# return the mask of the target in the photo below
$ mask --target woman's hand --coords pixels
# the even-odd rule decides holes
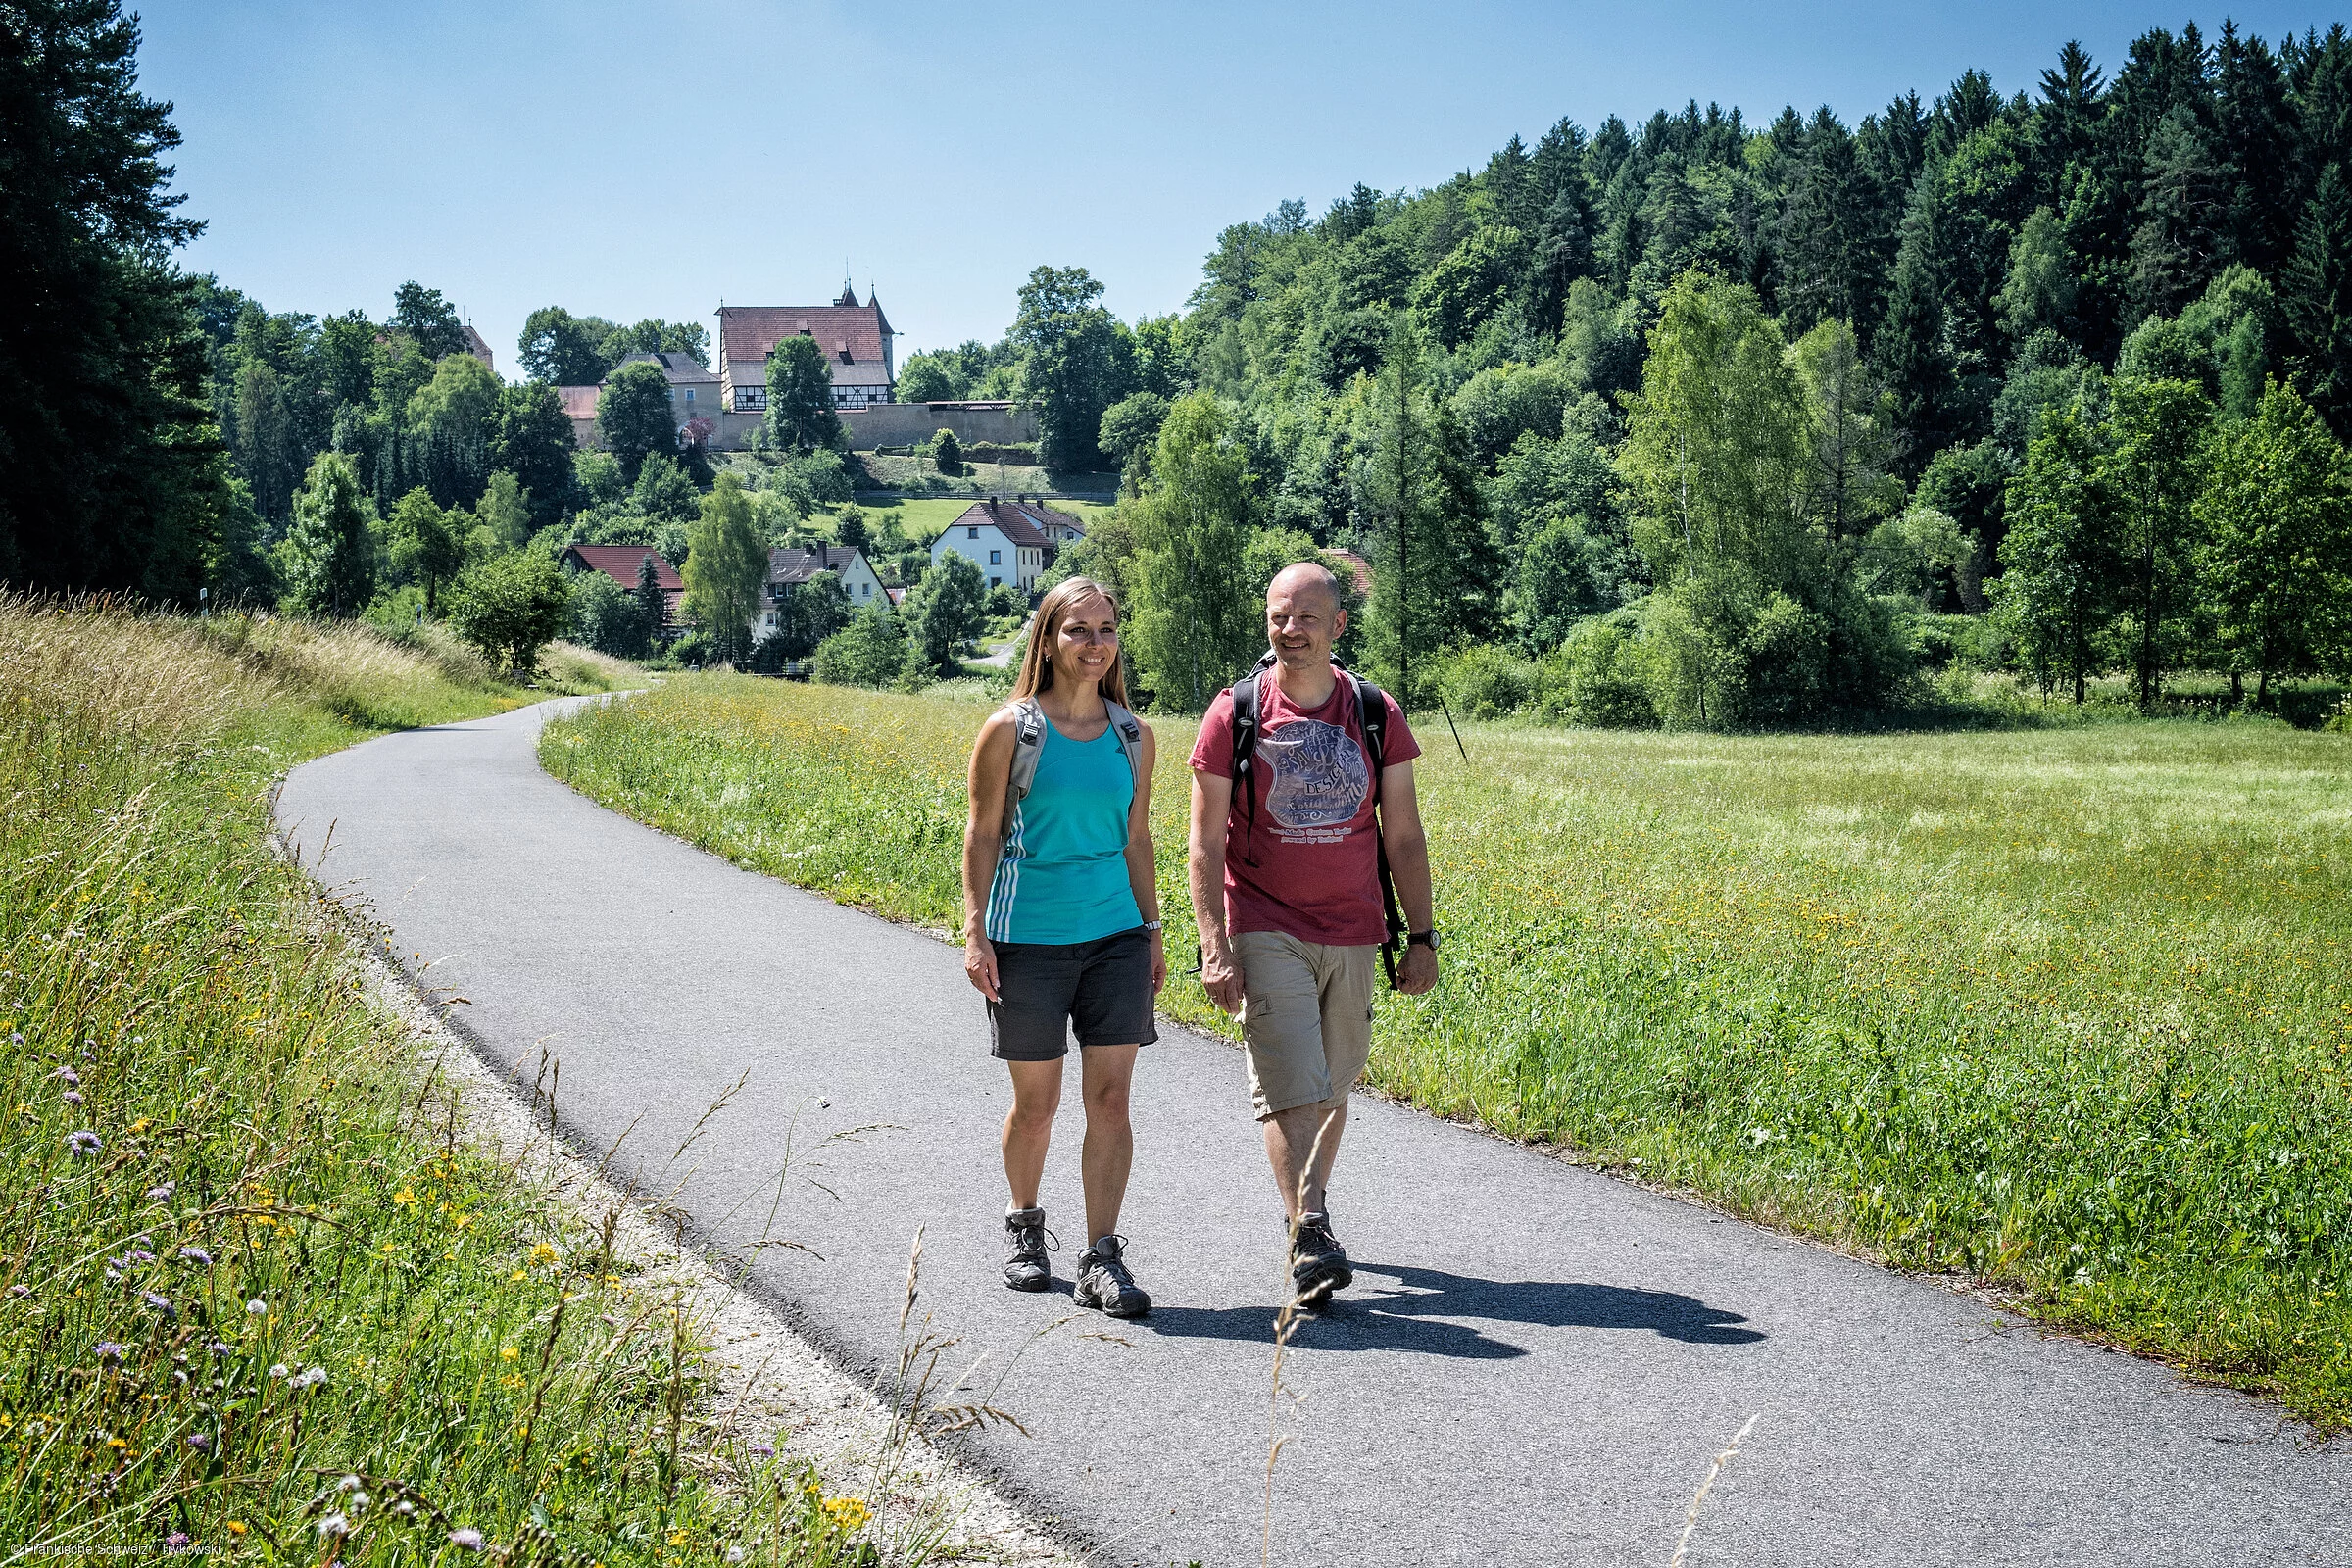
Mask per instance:
[[[1163,935],[1161,931],[1154,930],[1149,933],[1152,963],[1152,989],[1155,996],[1162,991],[1167,977],[1168,967],[1164,953]]]
[[[992,943],[984,933],[974,930],[966,933],[964,967],[967,978],[989,1002],[1000,1002],[998,958]]]

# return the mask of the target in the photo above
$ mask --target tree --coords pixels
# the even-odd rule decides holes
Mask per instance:
[[[568,628],[570,609],[565,583],[552,560],[536,551],[514,551],[495,555],[475,564],[461,576],[451,596],[449,621],[460,635],[518,681],[535,675],[539,651]]]
[[[541,380],[502,389],[500,401],[499,425],[491,456],[492,466],[512,472],[531,497],[533,527],[553,526],[571,509],[576,443],[572,427],[553,385]]]
[[[649,641],[660,634],[668,621],[667,597],[661,583],[660,570],[653,554],[649,552],[640,560],[636,584],[632,591]]]
[[[961,444],[952,428],[942,427],[935,434],[931,442],[934,467],[941,473],[953,475],[960,474],[962,470],[962,455]]]
[[[424,591],[426,615],[437,616],[440,589],[458,575],[466,562],[466,538],[452,516],[434,504],[429,492],[420,487],[406,494],[396,506],[389,521],[391,564],[398,573],[418,580]]]
[[[689,528],[689,553],[683,571],[685,586],[684,611],[716,656],[741,664],[749,656],[753,623],[760,617],[768,565],[768,549],[754,523],[750,504],[733,472],[720,475],[712,492],[703,499],[699,520]]]
[[[960,553],[947,552],[926,571],[905,604],[905,626],[916,665],[925,670],[946,671],[958,667],[960,649],[986,627],[986,586],[980,568]]]
[[[1901,486],[1890,474],[1892,442],[1886,404],[1863,362],[1850,322],[1832,318],[1819,323],[1792,347],[1792,360],[1811,414],[1813,461],[1809,491],[1810,510],[1833,542],[1859,533],[1901,502]]]
[[[869,542],[870,536],[864,513],[855,505],[843,509],[836,518],[835,536],[838,543],[849,548],[863,549]]]
[[[855,610],[836,572],[821,570],[805,582],[786,589],[777,610],[776,641],[783,658],[795,661],[809,658],[820,644],[850,623]]]
[[[280,547],[279,571],[285,585],[285,606],[291,612],[313,616],[342,618],[358,615],[374,596],[374,547],[369,528],[372,514],[349,456],[324,452],[316,459],[293,504],[293,525]]]
[[[173,172],[162,158],[180,142],[167,106],[137,91],[138,25],[111,0],[25,0],[0,20],[0,270],[11,303],[0,316],[0,582],[59,589],[108,589],[191,605],[238,504],[215,424],[203,402],[209,378],[207,342],[191,312],[196,287],[166,260],[203,226],[173,212],[184,198],[167,192]]]
[[[2280,302],[2297,349],[2296,364],[2306,395],[2341,438],[2352,434],[2352,183],[2341,165],[2330,163],[2322,173],[2296,230],[2295,248],[2279,283]]]
[[[1135,393],[1108,408],[1103,414],[1098,438],[1101,449],[1120,466],[1128,492],[1137,494],[1148,474],[1150,454],[1169,411],[1169,400],[1150,390]]]
[[[1009,337],[1022,353],[1022,396],[1038,410],[1041,458],[1050,469],[1092,471],[1103,463],[1099,441],[1104,412],[1126,394],[1119,352],[1122,346],[1118,322],[1097,302],[1104,289],[1084,268],[1058,269],[1041,265],[1019,291],[1019,307]]]
[[[2344,564],[2352,556],[2352,461],[2298,393],[2274,381],[2267,387],[2254,419],[2216,431],[2208,481],[2196,504],[2204,534],[2202,571],[2216,614],[2218,639],[2234,682],[2248,669],[2257,675],[2256,703],[2267,703],[2273,678],[2308,670],[2328,639],[2330,624],[2352,618],[2352,575]]]
[[[288,515],[294,484],[291,420],[277,373],[266,359],[244,358],[236,372],[233,410],[235,428],[233,448],[238,467],[247,484],[257,513],[271,522],[282,522]]]
[[[599,435],[619,464],[623,481],[633,485],[648,455],[671,455],[676,449],[675,426],[667,379],[656,364],[642,361],[619,368],[604,385],[598,404],[597,420]]]
[[[441,294],[411,279],[395,290],[394,309],[387,325],[410,338],[428,363],[436,363],[448,356],[466,354],[467,347],[466,332],[455,308]]]
[[[797,335],[781,338],[770,355],[766,366],[767,430],[772,443],[789,451],[837,450],[845,438],[833,399],[830,368],[823,351],[812,336]]]
[[[532,521],[528,496],[514,475],[503,469],[492,473],[474,509],[475,518],[499,550],[518,548],[530,541]]]
[[[2045,693],[2061,678],[2071,681],[2076,705],[2084,701],[2086,679],[2096,665],[2095,639],[2114,604],[2120,564],[2112,531],[2112,502],[2103,479],[2099,442],[2078,409],[2054,411],[2029,448],[2024,467],[2009,481],[2005,506],[2008,529],[2000,545],[2000,605],[2027,663],[2038,673]]]
[[[575,318],[561,306],[545,306],[529,314],[518,341],[519,362],[530,378],[556,385],[585,386],[599,383],[615,363],[606,352],[606,342],[613,330],[612,324],[595,318]]]
[[[2195,502],[2203,474],[2203,443],[2213,413],[2202,387],[2191,380],[2117,378],[2111,444],[2102,466],[2120,536],[2119,606],[2135,619],[2134,691],[2143,710],[2154,708],[2165,667],[2181,663],[2180,624],[2190,609],[2198,548]]]
[[[418,476],[442,507],[470,507],[479,497],[489,475],[500,427],[503,385],[493,371],[469,355],[454,354],[441,359],[428,382],[410,400],[408,422],[422,464]]]
[[[1520,643],[1531,654],[1546,653],[1565,640],[1578,621],[1608,607],[1603,584],[1595,567],[1596,546],[1578,517],[1554,518],[1526,541],[1520,553],[1511,608]]]
[[[1199,393],[1177,400],[1160,428],[1145,495],[1123,511],[1131,517],[1135,556],[1124,642],[1140,682],[1162,710],[1201,712],[1218,689],[1250,665],[1264,643],[1262,608],[1250,599],[1243,551],[1255,514],[1248,457],[1236,439],[1231,419],[1213,397]]]
[[[849,626],[827,638],[814,652],[812,674],[817,681],[829,684],[885,688],[899,681],[909,663],[909,646],[896,610],[886,598],[875,600],[861,610]]]
[[[687,523],[700,514],[704,502],[682,466],[666,456],[653,456],[644,463],[628,495],[629,510],[657,524],[664,522]]]
[[[640,605],[630,592],[602,571],[591,570],[578,573],[569,583],[567,591],[570,639],[604,654],[622,659],[644,659],[650,651],[651,631]]]

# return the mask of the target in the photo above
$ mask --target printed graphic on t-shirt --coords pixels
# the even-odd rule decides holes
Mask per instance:
[[[1265,805],[1282,843],[1339,843],[1348,837],[1348,825],[1361,811],[1371,784],[1363,747],[1344,728],[1318,720],[1297,719],[1262,734],[1256,748],[1269,779]]]

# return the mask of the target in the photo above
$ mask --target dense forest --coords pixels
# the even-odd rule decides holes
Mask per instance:
[[[1711,106],[1586,130],[1569,120],[1434,189],[1387,194],[1360,184],[1316,216],[1300,201],[1221,233],[1186,311],[1127,327],[1102,311],[1084,272],[1040,270],[1005,341],[911,359],[907,395],[1024,394],[1039,406],[1049,454],[1069,467],[1121,463],[1140,502],[1109,553],[1186,561],[1178,581],[1214,579],[1157,516],[1175,498],[1153,477],[1168,409],[1186,395],[1213,400],[1178,433],[1236,453],[1232,555],[1267,528],[1360,552],[1381,564],[1368,656],[1386,663],[1477,648],[1463,690],[1478,706],[1544,706],[1590,717],[1775,718],[1907,700],[1918,656],[2018,669],[2070,695],[2113,669],[2152,703],[2170,672],[2200,668],[2257,684],[2349,663],[2346,432],[2352,420],[2352,43],[2341,27],[2270,46],[2226,24],[2211,42],[2195,26],[2142,35],[2113,76],[2070,43],[2029,93],[1968,71],[1931,103],[1907,92],[1850,128],[1827,109],[1754,124]],[[1172,662],[1229,667],[1249,652],[1244,628],[1224,647],[1140,650],[1164,694]],[[1092,565],[1148,593],[1151,577],[1097,555]]]

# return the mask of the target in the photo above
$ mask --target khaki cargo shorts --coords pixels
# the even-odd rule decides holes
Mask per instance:
[[[1378,946],[1331,946],[1306,942],[1280,932],[1246,932],[1235,935],[1232,946],[1242,968],[1246,999],[1242,1013],[1254,1114],[1261,1121],[1280,1111],[1311,1106],[1337,1107],[1365,1068],[1370,1048],[1373,977],[1377,967]]]

